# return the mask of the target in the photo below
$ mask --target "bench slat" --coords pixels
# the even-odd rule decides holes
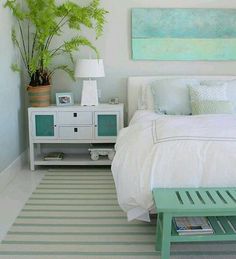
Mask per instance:
[[[236,233],[236,217],[234,216],[229,216],[227,217],[228,219],[231,223],[235,230]]]
[[[226,203],[227,204],[229,205],[227,206],[231,206],[231,207],[236,205],[235,201],[233,200],[232,199],[226,192],[226,190],[220,190],[216,191],[219,197],[220,196]]]
[[[221,194],[230,206],[236,206],[236,198],[233,192],[229,190],[223,190],[220,192]]]
[[[207,194],[205,190],[196,190],[204,201],[205,202],[205,206],[207,207],[211,206],[210,207],[213,205],[212,201]]]
[[[170,192],[170,189],[154,189],[153,192],[154,199],[156,204],[157,208],[162,208],[164,203],[166,205],[171,204],[175,204],[179,205],[179,202],[176,196],[176,194],[172,189],[172,192]]]
[[[193,200],[195,205],[198,205],[198,207],[203,207],[201,206],[205,205],[209,204],[209,198],[207,201],[206,198],[201,195],[199,191],[195,190],[190,190],[188,191],[191,196]]]
[[[218,195],[216,191],[218,190],[212,190],[210,189],[205,192],[212,197],[214,201],[215,205],[220,206],[227,204],[224,202],[223,201]]]
[[[218,220],[221,224],[224,229],[226,234],[235,234],[233,230],[229,224],[228,221],[227,217],[217,217]]]
[[[225,234],[221,228],[218,222],[216,217],[208,217],[208,219],[211,225],[214,230],[215,234],[219,235],[223,235]]]
[[[186,193],[187,192],[183,190],[179,190],[178,192],[180,195],[181,200],[183,201],[183,205],[186,206],[192,206],[193,204],[193,203],[189,198]]]

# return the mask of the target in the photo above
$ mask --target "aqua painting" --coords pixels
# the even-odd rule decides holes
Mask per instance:
[[[184,60],[188,61],[201,60],[217,61],[232,60],[236,60],[236,9],[172,9],[168,8],[154,9],[142,9],[132,9],[132,58],[135,60]]]

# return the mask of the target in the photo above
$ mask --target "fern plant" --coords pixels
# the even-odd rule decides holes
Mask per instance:
[[[86,46],[93,50],[98,57],[98,51],[88,39],[80,34],[83,26],[94,30],[97,38],[102,34],[105,21],[106,10],[100,7],[100,0],[92,0],[87,6],[81,6],[71,1],[67,1],[59,5],[57,5],[55,0],[25,0],[22,8],[17,0],[7,0],[4,7],[10,8],[17,21],[17,25],[12,31],[12,39],[14,44],[18,48],[24,65],[27,70],[30,80],[30,86],[50,85],[50,79],[57,69],[65,70],[73,79],[73,62],[72,53],[79,50],[81,46]],[[54,59],[62,55],[66,55],[71,64],[66,63],[54,66]],[[74,36],[62,42],[60,37],[65,33],[65,29],[74,31]],[[16,72],[20,69],[15,63],[12,67]]]

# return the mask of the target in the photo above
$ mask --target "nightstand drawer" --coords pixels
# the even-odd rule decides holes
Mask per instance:
[[[82,125],[92,125],[93,121],[93,116],[92,112],[77,112],[69,111],[67,112],[62,112],[58,113],[58,124],[67,125],[71,125],[75,124]]]
[[[59,129],[59,138],[62,139],[73,139],[88,140],[92,139],[93,135],[93,128],[91,127],[87,127],[65,126],[60,126]]]

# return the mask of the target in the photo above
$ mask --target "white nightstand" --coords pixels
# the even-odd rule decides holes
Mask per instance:
[[[29,124],[30,163],[31,170],[35,170],[35,165],[110,165],[111,161],[106,156],[96,161],[92,160],[88,151],[89,145],[97,143],[115,143],[117,135],[120,129],[124,127],[124,104],[118,104],[114,105],[108,104],[101,104],[97,106],[68,106],[64,107],[52,106],[41,108],[28,108]],[[66,155],[63,160],[55,161],[45,161],[43,158],[46,153],[55,152],[62,152]]]

